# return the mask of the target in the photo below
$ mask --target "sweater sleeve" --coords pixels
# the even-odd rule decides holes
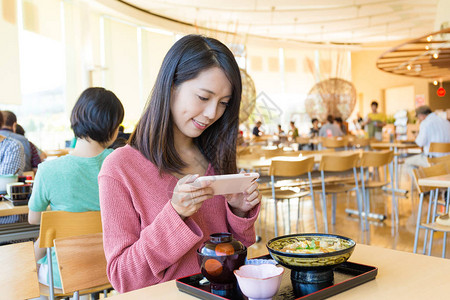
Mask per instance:
[[[100,201],[104,239],[104,247],[107,264],[107,272],[109,280],[115,289],[122,293],[128,291],[137,289],[157,283],[163,280],[166,271],[180,259],[203,238],[202,231],[192,219],[188,218],[183,221],[173,208],[169,200],[153,221],[148,227],[141,228],[140,218],[135,208],[130,194],[123,183],[107,175],[100,175],[99,180]]]
[[[259,212],[260,208],[260,204],[259,204],[251,210],[249,212],[247,218],[242,218],[235,215],[231,210],[225,199],[225,203],[227,212],[227,218],[229,226],[230,233],[238,240],[242,242],[246,247],[248,247],[255,243],[256,239],[256,235],[254,225],[257,219]]]

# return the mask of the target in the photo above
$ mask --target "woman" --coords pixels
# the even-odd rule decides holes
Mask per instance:
[[[100,88],[89,88],[81,94],[72,111],[71,118],[71,126],[77,139],[77,143],[71,154],[52,160],[41,163],[38,168],[36,175],[32,193],[29,203],[29,214],[28,219],[30,224],[40,224],[41,212],[46,210],[49,204],[52,210],[59,210],[73,212],[96,211],[100,210],[98,184],[97,177],[104,159],[114,150],[106,148],[117,138],[118,128],[123,119],[124,111],[122,104],[113,92]],[[35,244],[35,257],[41,265],[39,269],[39,281],[46,285],[48,281],[48,271],[47,258],[45,254],[45,248],[39,248],[39,239]],[[55,252],[52,250],[52,257],[54,280],[55,287],[61,287],[61,282]]]
[[[224,196],[213,196],[209,183],[199,186],[193,183],[198,176],[236,173],[236,142],[238,130],[238,119],[241,96],[241,81],[239,69],[230,50],[217,40],[195,35],[188,35],[176,42],[165,57],[147,106],[130,139],[130,144],[117,150],[106,159],[99,176],[100,197],[108,277],[114,288],[121,292],[129,291],[195,273],[200,271],[196,255],[197,249],[208,239],[210,234],[218,232],[230,232],[247,247],[255,241],[254,223],[259,211],[260,195],[255,182],[244,193]]]

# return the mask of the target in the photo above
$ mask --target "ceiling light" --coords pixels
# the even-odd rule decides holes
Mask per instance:
[[[432,36],[431,35],[427,37],[427,41],[430,42],[432,40]]]
[[[433,85],[437,86],[438,85],[438,81],[436,80],[434,80],[433,83]]]
[[[439,57],[438,51],[437,53],[436,51],[433,55],[433,58],[436,59]]]
[[[411,65],[407,65],[406,69],[407,67],[407,70],[411,70]]]
[[[418,64],[414,66],[414,69],[416,73],[418,73],[422,71],[422,66],[419,64]]]
[[[429,46],[428,45],[424,47],[426,48],[424,49],[429,50]]]

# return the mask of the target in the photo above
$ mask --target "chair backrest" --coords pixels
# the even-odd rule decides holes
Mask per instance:
[[[40,296],[39,286],[35,259],[33,243],[29,242],[19,243],[2,246],[0,248],[0,264],[2,269],[0,273],[0,299],[23,299],[36,298]]]
[[[322,146],[328,148],[339,148],[346,147],[348,144],[348,138],[346,137],[327,137],[322,140]]]
[[[282,160],[272,160],[269,172],[269,175],[285,177],[290,177],[299,176],[308,172],[312,171],[314,167],[314,157],[306,157],[295,161],[289,160],[290,161]]]
[[[443,162],[450,162],[450,155],[445,155],[447,156],[435,157],[428,157],[427,159],[429,164],[435,164]]]
[[[446,153],[450,152],[450,143],[430,143],[429,153]]]
[[[58,238],[54,240],[55,250],[60,271],[63,293],[72,293],[79,290],[88,289],[107,284],[109,283],[106,271],[106,260],[103,245],[103,233],[96,233],[94,234],[68,237],[64,238]]]
[[[308,137],[299,137],[301,136],[295,138],[295,142],[299,144],[309,144],[310,142],[310,138]]]
[[[363,167],[380,167],[388,164],[393,160],[394,156],[394,152],[391,150],[384,150],[382,151],[364,151],[362,154],[360,164]]]
[[[39,236],[40,240],[39,248],[46,248],[53,247],[53,243],[54,239],[83,235],[102,232],[102,227],[100,211],[75,212],[55,211],[46,211],[42,213]]]
[[[329,148],[331,149],[314,150],[304,150],[300,151],[300,154],[304,156],[310,155],[321,154],[329,154],[334,153],[336,152],[334,148]]]
[[[444,175],[448,173],[446,164],[445,163],[441,163],[428,167],[420,167],[417,169],[413,169],[413,177],[414,179],[419,193],[423,193],[435,189],[435,187],[421,186],[419,185],[418,180],[422,178]]]
[[[352,142],[352,145],[359,148],[365,147],[370,145],[370,141],[372,141],[368,138],[361,138],[355,137]]]
[[[352,153],[354,154],[338,155],[339,154],[331,155],[323,155],[320,163],[319,170],[324,171],[337,171],[335,172],[345,171],[357,167],[360,159],[360,153]]]
[[[283,149],[279,148],[275,148],[277,149],[263,149],[261,150],[262,156],[264,156],[266,158],[270,158],[278,156],[283,156],[284,154],[284,153]]]

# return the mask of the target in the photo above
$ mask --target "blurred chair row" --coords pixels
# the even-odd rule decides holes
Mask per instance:
[[[393,174],[392,170],[393,152],[385,150],[377,152],[361,152],[341,154],[323,154],[319,165],[320,179],[313,179],[312,174],[314,167],[314,157],[300,158],[296,161],[272,160],[269,172],[270,178],[270,188],[260,187],[261,192],[264,198],[274,202],[274,228],[275,236],[278,236],[278,214],[277,203],[287,200],[288,204],[287,215],[287,230],[290,234],[290,200],[298,199],[296,230],[298,232],[298,224],[300,217],[301,200],[307,197],[311,198],[314,220],[315,230],[318,231],[318,225],[314,193],[320,193],[321,199],[324,231],[328,233],[327,195],[332,194],[332,216],[331,221],[334,226],[336,219],[337,194],[355,191],[359,218],[362,230],[368,226],[368,217],[370,210],[369,190],[382,187],[392,183]],[[390,175],[391,180],[387,180],[387,171],[384,180],[374,181],[368,177],[368,169],[389,166],[390,166]],[[398,215],[395,195],[392,191],[392,218]],[[353,176],[336,177],[335,174],[342,173]],[[358,167],[360,172],[360,177],[358,180]],[[268,210],[266,206],[266,219]]]
[[[79,295],[104,291],[106,296],[106,290],[111,287],[106,274],[106,261],[103,249],[101,220],[99,211],[77,213],[58,211],[42,212],[39,247],[47,249],[47,256],[51,258],[52,246],[56,254],[62,282],[62,290],[53,288],[52,271],[49,276],[50,287],[39,283],[37,274],[33,243],[29,242],[14,244],[0,247],[0,262],[7,272],[0,272],[0,278],[2,282],[0,293],[4,299],[26,299],[39,297],[40,295],[49,296],[50,299],[72,297],[79,300]],[[51,270],[51,259],[49,259],[49,270]]]
[[[436,222],[436,218],[443,214],[448,214],[449,208],[448,195],[450,188],[444,190],[437,187],[433,187],[423,186],[419,184],[419,179],[429,177],[439,176],[443,175],[450,174],[450,155],[440,157],[428,158],[428,162],[430,163],[431,167],[421,167],[413,170],[413,179],[419,193],[420,197],[418,208],[413,252],[417,253],[419,238],[421,229],[425,229],[422,254],[432,255],[431,254],[434,232],[442,232],[443,236],[442,257],[445,258],[446,248],[447,233],[450,232],[450,226],[442,225]],[[437,152],[436,149],[440,149],[449,152],[450,148],[441,147],[441,145],[438,145],[439,148],[430,148]],[[428,197],[428,206],[424,208],[424,203],[427,199]],[[439,198],[440,194],[442,197],[441,201]],[[447,199],[446,197],[445,190],[447,194]]]

